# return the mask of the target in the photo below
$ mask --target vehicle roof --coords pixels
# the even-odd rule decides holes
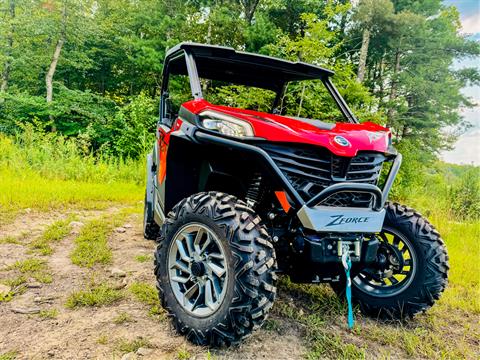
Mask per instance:
[[[230,83],[252,86],[276,90],[287,82],[293,81],[324,78],[333,75],[333,71],[302,62],[294,62],[273,57],[240,51],[227,47],[187,42],[182,42],[167,51],[166,60],[170,60],[168,72],[175,74],[188,75],[184,57],[177,57],[185,52],[193,56],[197,69],[199,78],[223,81]]]

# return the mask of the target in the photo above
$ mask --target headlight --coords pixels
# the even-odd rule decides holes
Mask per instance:
[[[254,137],[254,132],[252,126],[247,122],[225,114],[210,110],[208,110],[201,113],[200,114],[202,125],[205,129],[216,131],[226,136],[243,138],[244,137]]]

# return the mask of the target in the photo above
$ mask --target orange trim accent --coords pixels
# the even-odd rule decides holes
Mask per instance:
[[[290,210],[291,206],[288,200],[287,195],[285,191],[275,191],[275,194],[281,205],[283,209],[287,214],[289,210]]]

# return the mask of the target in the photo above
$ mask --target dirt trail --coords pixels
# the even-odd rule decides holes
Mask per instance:
[[[141,338],[148,342],[148,348],[143,355],[136,354],[131,358],[158,359],[190,358],[203,359],[208,357],[208,349],[193,346],[174,333],[167,319],[160,320],[149,315],[149,307],[133,298],[126,289],[134,282],[145,282],[153,285],[155,280],[152,271],[152,261],[139,262],[136,257],[140,255],[152,256],[155,244],[142,238],[140,216],[136,214],[128,218],[120,232],[114,231],[108,240],[113,253],[112,265],[86,269],[72,264],[70,257],[79,228],[74,228],[71,234],[55,245],[53,255],[40,256],[28,253],[28,242],[38,237],[49,224],[68,215],[57,213],[43,214],[24,214],[12,224],[0,228],[1,237],[12,235],[18,237],[28,231],[20,244],[0,244],[0,283],[7,276],[1,269],[17,261],[35,256],[46,260],[53,280],[50,284],[33,283],[34,287],[27,287],[23,294],[17,295],[9,302],[0,302],[0,354],[15,350],[18,359],[121,359],[125,352],[119,344]],[[239,347],[210,351],[214,359],[300,359],[305,351],[299,329],[282,319],[275,319],[278,331],[258,330]],[[66,299],[72,291],[83,289],[93,276],[98,280],[112,281],[111,268],[120,269],[126,273],[125,299],[108,306],[73,309],[65,308]],[[57,310],[57,315],[52,319],[45,319],[36,314],[20,314],[13,311],[20,308],[30,310]],[[110,209],[103,211],[77,213],[78,221],[84,222],[116,210]],[[113,320],[123,313],[129,314],[130,321],[119,324]],[[29,279],[27,286],[32,285]]]

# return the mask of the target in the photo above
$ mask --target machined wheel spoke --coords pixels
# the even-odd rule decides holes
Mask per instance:
[[[211,237],[208,233],[205,241],[201,249],[200,250],[200,255],[202,255],[210,244],[212,240],[211,241]]]
[[[190,301],[192,297],[199,288],[199,284],[198,283],[194,283],[190,288],[185,291],[184,296],[184,305],[186,305],[188,299],[189,302]]]
[[[192,238],[193,238],[192,234],[187,234],[189,235],[185,236],[185,240],[187,245],[187,249],[189,257],[192,258],[194,257],[195,249],[194,247]]]
[[[221,277],[222,277],[224,273],[225,275],[226,269],[210,261],[206,263],[207,265],[212,271],[216,275],[220,278]]]
[[[182,283],[183,283],[183,284],[188,282],[190,278],[190,275],[189,277],[173,276],[175,277],[171,277],[171,280],[175,282]]]
[[[191,258],[188,256],[184,246],[181,240],[177,239],[176,241],[176,245],[181,259],[186,262],[191,262]]]
[[[170,269],[175,269],[175,268],[181,271],[190,275],[191,273],[190,269],[182,263],[179,261],[175,261],[170,267]]]
[[[221,289],[219,282],[219,278],[209,277],[210,282],[211,281],[213,289],[213,293],[215,297],[216,300],[218,300],[220,296],[221,290]]]
[[[222,254],[218,253],[211,253],[207,255],[209,256],[207,257],[220,260],[224,260],[224,256]]]
[[[212,281],[210,279],[206,281],[205,286],[205,305],[207,305],[211,310],[215,310],[215,303],[213,299]]]

